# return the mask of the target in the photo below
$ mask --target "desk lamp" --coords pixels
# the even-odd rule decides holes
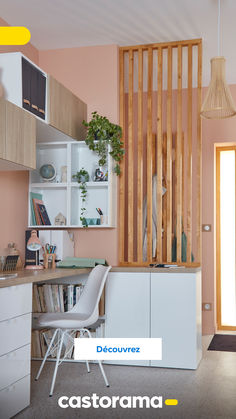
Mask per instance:
[[[41,248],[42,246],[40,241],[38,237],[37,236],[37,232],[36,230],[32,230],[31,233],[31,235],[27,243],[27,249],[34,252],[38,252]],[[44,269],[42,265],[39,264],[39,253],[36,253],[36,264],[34,265],[28,265],[27,264],[26,269]]]

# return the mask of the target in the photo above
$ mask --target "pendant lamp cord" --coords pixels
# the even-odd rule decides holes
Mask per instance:
[[[220,42],[220,31],[221,27],[220,29],[221,21],[221,0],[218,0],[218,55],[219,57],[221,53]]]

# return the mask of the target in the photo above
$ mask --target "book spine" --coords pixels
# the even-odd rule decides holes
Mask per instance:
[[[41,306],[42,312],[46,313],[45,312],[47,311],[46,306],[45,299],[44,295],[43,286],[38,286],[38,292]]]
[[[37,285],[34,285],[33,287],[34,301],[35,299],[36,312],[40,312],[38,313],[42,312],[41,306],[40,304],[40,300],[39,296],[38,289]]]
[[[63,312],[64,312],[64,302],[63,289],[63,285],[59,285],[58,288],[59,295],[60,311]]]
[[[67,311],[71,310],[73,307],[73,296],[74,286],[72,285],[68,285],[67,288]]]
[[[53,302],[54,308],[54,312],[60,312],[59,294],[59,289],[58,285],[51,285],[52,291]]]
[[[40,216],[38,212],[37,206],[35,202],[35,199],[33,199],[33,204],[35,216],[37,225],[42,225]]]
[[[52,293],[51,285],[43,285],[44,294],[45,298],[47,312],[54,312],[54,307]]]

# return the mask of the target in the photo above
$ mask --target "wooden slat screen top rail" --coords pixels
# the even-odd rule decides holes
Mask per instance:
[[[147,162],[146,166],[147,174],[147,201],[148,205],[147,206],[147,260],[152,260],[152,233],[153,235],[152,228],[152,96],[153,62],[153,53],[152,48],[148,48],[148,96],[147,101],[148,99],[147,108]]]
[[[133,168],[134,162],[133,155],[134,157],[133,148],[134,144],[133,143],[133,52],[131,49],[129,52],[129,81],[128,104],[128,203],[129,201],[128,208],[128,261],[133,261],[133,247],[134,243],[133,240],[134,230],[133,226],[134,220],[134,195],[133,172]]]
[[[154,50],[155,49],[161,48],[164,49],[169,47],[176,48],[180,45],[183,46],[187,46],[191,44],[192,46],[196,46],[202,43],[202,39],[195,39],[191,40],[187,40],[177,41],[158,43],[150,44],[143,44],[139,45],[127,46],[120,47],[120,49],[124,51],[134,50],[136,51],[140,49],[141,47],[143,50],[147,50],[151,48]]]
[[[124,223],[125,217],[125,157],[120,164],[121,168],[121,174],[119,180],[119,260],[124,262],[124,254],[125,236],[124,231],[125,233],[125,221]],[[122,130],[123,135],[122,140],[124,143],[125,133],[124,134],[125,127],[125,106],[124,83],[124,53],[121,49],[119,54],[120,88],[120,123]]]

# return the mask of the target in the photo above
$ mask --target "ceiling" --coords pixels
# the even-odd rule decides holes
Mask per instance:
[[[0,16],[11,25],[23,25],[28,27],[32,33],[31,41],[39,50],[111,44],[129,45],[198,38],[203,38],[203,85],[208,84],[210,75],[210,66],[209,61],[211,57],[217,55],[217,0],[6,0],[0,0]],[[222,42],[222,51],[227,60],[226,76],[229,83],[236,83],[236,48],[234,43],[236,39],[236,26],[235,22],[236,10],[236,0],[221,0]]]

